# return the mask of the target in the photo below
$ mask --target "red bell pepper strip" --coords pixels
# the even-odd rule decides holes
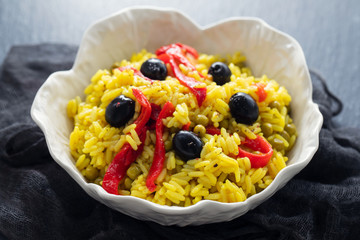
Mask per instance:
[[[189,68],[193,71],[197,71],[195,67],[188,59],[185,55],[187,52],[188,54],[187,50],[183,47],[187,45],[177,44],[171,44],[173,45],[169,45],[169,46],[163,54],[167,54],[175,57],[179,64],[181,63],[182,64]],[[196,58],[197,60],[198,55],[195,49],[192,50],[196,52],[189,53],[191,55],[195,58]],[[200,73],[198,74],[202,77],[203,77]],[[194,57],[194,55],[197,56],[197,57]],[[183,48],[179,47],[182,46]],[[160,53],[158,56],[161,55]],[[161,52],[160,50],[159,53]]]
[[[197,100],[199,106],[201,106],[206,97],[206,87],[196,87],[200,82],[194,79],[183,74],[178,65],[181,63],[193,70],[197,70],[184,55],[184,51],[185,53],[189,47],[185,47],[181,48],[180,46],[186,46],[181,44],[180,45],[174,44],[170,45],[161,47],[156,52],[159,59],[166,63],[170,64],[172,71],[181,84],[187,87],[195,96]],[[189,53],[196,56],[197,54],[196,50],[194,49],[189,51]]]
[[[176,43],[177,47],[178,46],[182,49],[187,53],[188,53],[194,57],[196,60],[199,56],[199,55],[197,51],[193,48],[187,45],[179,43]]]
[[[135,131],[139,134],[139,133],[144,127],[150,118],[152,110],[151,105],[144,94],[138,89],[134,88],[132,90],[133,94],[141,106],[141,111],[139,116],[134,122],[136,125]]]
[[[132,89],[134,95],[141,106],[141,111],[139,116],[134,122],[136,125],[135,130],[138,135],[140,140],[142,143],[135,152],[129,143],[124,144],[120,152],[116,155],[111,163],[108,168],[103,179],[103,188],[109,193],[113,194],[118,195],[118,187],[121,180],[125,177],[127,169],[130,167],[131,163],[135,161],[140,154],[142,153],[146,136],[147,127],[146,126],[151,114],[151,106],[149,102],[141,91],[135,88]]]
[[[156,121],[157,120],[160,113],[162,109],[161,110],[161,106],[153,103],[151,103],[151,108],[152,110],[150,118],[151,119]]]
[[[173,54],[177,54],[184,55],[182,54],[186,53],[184,48],[180,47],[179,44],[169,44],[171,45],[166,45],[161,47],[155,51],[155,54],[158,56],[164,54],[168,54],[170,50]]]
[[[189,131],[191,123],[190,120],[188,123],[182,126],[182,130]]]
[[[153,161],[147,177],[146,184],[146,185],[150,192],[154,192],[156,188],[155,181],[158,177],[162,171],[165,159],[165,148],[163,138],[163,129],[164,131],[163,119],[164,119],[172,115],[175,110],[175,108],[171,102],[167,102],[164,106],[159,115],[156,121],[156,140]]]
[[[147,124],[149,130],[154,130],[156,126],[154,125],[156,125],[156,121],[158,117],[161,110],[161,106],[157,105],[158,104],[151,103],[151,107],[152,109],[150,118]]]
[[[206,91],[207,91],[206,87],[201,87],[199,88],[195,86],[199,84],[199,82],[195,80],[196,79],[184,75],[181,71],[179,67],[176,63],[174,59],[172,59],[174,58],[170,59],[170,65],[175,75],[181,84],[189,88],[189,89],[195,96],[197,100],[199,106],[201,106],[206,97]]]
[[[248,157],[251,163],[251,167],[254,168],[258,168],[266,166],[270,159],[273,153],[273,150],[270,143],[269,143],[262,137],[258,135],[257,138],[253,139],[246,138],[241,144],[255,151],[259,151],[260,153],[261,154],[257,154],[251,153],[243,149],[239,146],[239,152],[238,157],[242,158],[243,157]]]
[[[255,92],[258,96],[259,98],[259,102],[261,102],[265,100],[267,96],[267,93],[264,88],[265,88],[265,84],[261,83],[257,83],[255,84],[257,87],[257,91]]]
[[[221,134],[221,130],[220,129],[213,126],[209,126],[207,127],[206,128],[206,133],[212,135],[219,135]]]
[[[186,56],[186,54],[190,54],[194,59],[198,59],[199,55],[197,51],[193,48],[187,45],[181,44],[182,43],[177,43],[175,44],[168,45],[160,48],[156,51],[156,55],[159,56],[163,54],[171,55],[175,56],[177,61],[182,64],[189,68],[193,71],[197,71],[195,66],[190,62]],[[205,77],[199,72],[198,71],[199,76],[203,78]]]
[[[129,143],[124,144],[121,150],[114,158],[112,162],[109,166],[104,176],[102,186],[108,193],[118,195],[118,187],[121,180],[125,177],[127,169],[130,167],[131,163],[135,161],[140,154],[142,153],[146,136],[146,126],[139,136],[139,138],[142,143],[135,152]]]
[[[130,69],[133,70],[135,76],[138,76],[146,80],[151,82],[152,84],[153,82],[153,80],[143,75],[140,71],[133,67],[129,66],[124,66],[126,67],[121,67],[117,68],[121,71],[128,70]]]
[[[156,55],[160,55],[165,53],[170,49],[175,52],[181,54],[179,55],[183,55],[187,53],[191,55],[196,59],[198,59],[199,55],[197,51],[193,48],[187,45],[179,43],[174,43],[176,44],[172,44],[164,46],[158,49],[155,53]]]

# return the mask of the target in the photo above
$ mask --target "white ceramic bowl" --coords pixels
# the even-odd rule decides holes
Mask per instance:
[[[319,133],[322,123],[322,117],[317,106],[312,100],[312,88],[311,81],[303,52],[299,44],[291,37],[271,27],[260,19],[243,17],[227,19],[205,27],[201,27],[178,11],[167,9],[147,8],[132,8],[121,11],[99,21],[92,25],[86,32],[81,43],[73,68],[68,71],[57,72],[51,75],[39,90],[35,98],[31,111],[32,118],[44,132],[49,150],[55,161],[93,198],[114,209],[138,219],[149,220],[165,225],[197,225],[231,220],[256,207],[270,197],[308,164],[318,147]],[[109,68],[116,60],[128,59],[134,53],[144,48],[150,51],[155,51],[158,47],[175,42],[179,42],[190,45],[200,52],[223,55],[239,51],[246,55],[247,62],[256,77],[265,74],[270,78],[276,79],[279,83],[287,88],[292,97],[292,116],[297,127],[299,135],[296,144],[289,155],[288,166],[279,172],[272,184],[263,191],[240,203],[226,203],[204,200],[190,207],[176,207],[162,206],[136,197],[110,195],[102,187],[87,182],[75,167],[74,160],[70,154],[68,142],[73,125],[66,113],[66,106],[68,101],[78,95],[84,97],[83,91],[90,82],[91,76],[99,69]]]

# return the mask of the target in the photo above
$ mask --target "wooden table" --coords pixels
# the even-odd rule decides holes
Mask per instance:
[[[360,127],[360,106],[359,102],[360,80],[358,76],[360,61],[360,1],[354,0],[341,1],[329,0],[306,1],[300,0],[287,1],[283,0],[270,0],[266,1],[254,0],[239,1],[233,0],[212,1],[200,0],[195,1],[181,0],[167,1],[163,0],[143,1],[145,0],[123,1],[109,0],[105,1],[67,0],[57,0],[43,1],[39,0],[27,1],[12,1],[0,0],[0,62],[2,62],[12,45],[25,44],[34,44],[47,42],[64,43],[79,45],[83,32],[93,22],[112,13],[127,7],[137,5],[147,5],[176,8],[191,17],[200,25],[207,25],[228,17],[241,16],[251,16],[260,17],[276,28],[293,36],[302,46],[310,69],[315,69],[322,73],[326,80],[330,90],[344,102],[344,108],[341,114],[335,118],[337,125],[352,127]]]

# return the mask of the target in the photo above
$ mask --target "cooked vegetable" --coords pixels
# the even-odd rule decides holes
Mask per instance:
[[[289,135],[293,135],[296,134],[296,128],[294,124],[293,123],[290,123],[286,124],[284,129],[286,130]]]
[[[206,128],[206,133],[212,135],[219,135],[221,134],[221,130],[220,129],[213,126],[209,126],[207,127]]]
[[[251,96],[247,94],[242,92],[235,93],[237,94],[232,95],[229,101],[229,105],[232,116],[235,118],[236,122],[251,125],[256,121],[259,115],[259,109],[255,101]]]
[[[271,108],[275,108],[279,110],[280,111],[281,104],[277,101],[276,100],[272,102],[269,104],[270,109]]]
[[[123,126],[134,116],[135,110],[135,101],[123,95],[120,95],[120,96],[111,101],[111,103],[107,106],[105,114],[105,118],[108,123],[112,126],[115,127],[119,127]]]
[[[271,146],[263,137],[259,136],[258,135],[255,139],[251,139],[247,138],[241,144],[246,147],[252,149],[250,150],[261,152],[258,154],[249,152],[239,147],[239,153],[238,157],[248,157],[251,163],[251,168],[256,168],[265,167],[269,161],[273,153],[273,150]]]
[[[274,148],[279,151],[283,150],[285,148],[284,141],[278,138],[272,138],[274,139],[270,140],[270,142],[273,147]]]
[[[167,102],[159,114],[157,119],[156,120],[156,140],[153,161],[147,177],[146,184],[147,188],[152,192],[156,189],[155,181],[158,177],[162,171],[165,159],[165,152],[166,152],[163,139],[163,132],[164,128],[163,123],[163,119],[164,119],[172,115],[175,110],[174,106],[171,102]]]
[[[255,85],[257,86],[257,90],[256,93],[258,96],[258,100],[259,102],[263,102],[266,98],[267,96],[267,92],[265,91],[265,87],[266,85],[262,83],[256,83]]]
[[[143,75],[151,79],[156,80],[165,80],[165,79],[167,75],[167,69],[165,63],[159,59],[155,58],[151,58],[147,60],[141,65],[140,71]]]
[[[135,130],[139,137],[141,144],[136,151],[134,150],[129,143],[124,144],[124,145],[118,154],[116,155],[106,171],[103,181],[103,188],[109,193],[113,194],[118,195],[118,187],[121,180],[126,176],[126,172],[132,163],[136,160],[138,156],[142,153],[146,136],[147,127],[146,126],[151,114],[151,105],[141,91],[135,88],[132,89],[134,95],[141,106],[141,112],[139,116],[135,121],[136,126]]]
[[[270,136],[273,132],[273,128],[271,123],[263,123],[261,127],[263,133],[265,137],[266,137]]]
[[[187,76],[183,74],[179,67],[180,63],[184,65],[192,70],[196,71],[196,69],[185,56],[184,54],[188,53],[195,58],[199,57],[196,50],[187,46],[180,44],[173,44],[162,47],[156,51],[157,57],[166,63],[169,63],[171,67],[174,74],[181,84],[187,87],[195,96],[197,100],[199,106],[201,106],[206,97],[206,87],[202,87],[200,82],[193,78]]]
[[[200,156],[201,151],[203,147],[203,143],[198,136],[197,136],[192,132],[182,130],[175,134],[175,135],[173,139],[173,147],[175,151],[175,152],[182,160],[186,161],[192,159],[199,158]]]
[[[212,64],[209,69],[208,74],[212,75],[214,83],[215,81],[217,85],[223,85],[231,80],[230,79],[230,78],[232,74],[230,69],[229,68],[225,63],[221,62],[216,62]]]

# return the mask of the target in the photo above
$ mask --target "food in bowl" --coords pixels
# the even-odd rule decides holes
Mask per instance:
[[[286,166],[287,154],[295,144],[297,133],[296,128],[290,116],[290,105],[291,97],[285,88],[265,75],[258,77],[252,76],[251,70],[245,65],[246,57],[237,52],[230,56],[223,56],[200,54],[190,46],[178,43],[160,47],[154,54],[144,50],[133,55],[130,60],[117,61],[109,70],[98,70],[85,90],[86,98],[83,102],[79,96],[69,101],[67,108],[68,116],[74,120],[74,129],[70,135],[69,146],[77,168],[88,181],[102,186],[108,193],[135,196],[163,205],[178,206],[190,206],[202,200],[211,200],[223,202],[240,202],[260,192],[270,185],[280,170]]]

